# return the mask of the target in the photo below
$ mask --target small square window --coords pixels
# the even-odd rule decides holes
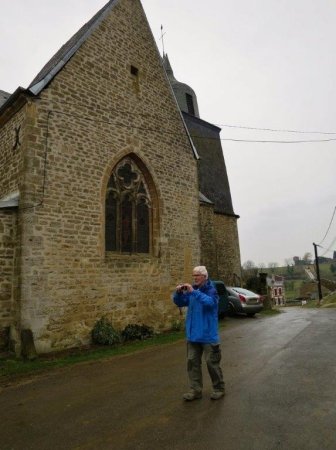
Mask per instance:
[[[138,68],[134,67],[136,66],[131,65],[131,69],[130,70],[132,75],[134,76],[138,76]]]

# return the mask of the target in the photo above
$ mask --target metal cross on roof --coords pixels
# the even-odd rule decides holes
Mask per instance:
[[[165,55],[164,44],[164,38],[163,38],[166,33],[164,32],[163,31],[163,25],[161,25],[161,36],[160,40],[162,41],[163,55],[163,56]]]

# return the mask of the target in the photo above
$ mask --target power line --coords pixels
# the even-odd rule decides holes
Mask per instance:
[[[295,140],[291,141],[273,140],[258,140],[242,139],[222,138],[219,140],[224,141],[238,142],[253,143],[265,143],[286,144],[290,144],[311,143],[320,143],[325,142],[336,141],[336,138],[325,139],[315,140]],[[200,136],[198,137],[208,139],[210,138]],[[199,136],[193,136],[191,137],[197,137]]]
[[[221,127],[244,129],[261,131],[282,132],[290,133],[307,134],[319,134],[328,135],[332,134],[332,135],[336,134],[336,132],[332,132],[312,131],[295,130],[287,129],[280,129],[256,127],[244,126],[240,125],[222,124],[214,124],[214,125]]]
[[[319,244],[317,245],[320,245],[325,239],[329,231],[333,221],[335,214],[336,210],[336,206],[335,205],[334,209],[330,223],[326,232],[323,238]]]
[[[327,249],[325,249],[325,250],[322,254],[321,256],[323,256],[328,253],[332,251],[332,249],[331,251],[332,247],[336,244],[336,235]]]
[[[289,141],[277,140],[260,140],[246,139],[224,138],[219,138],[220,141],[226,141],[248,143],[263,143],[286,144],[316,143],[336,141],[336,138],[323,139],[317,140],[293,140]],[[137,129],[141,131],[158,132],[169,135],[176,135],[175,131],[171,131],[162,129],[149,128],[145,126],[140,126],[118,123],[118,125],[130,128]],[[84,120],[98,123],[113,124],[113,122],[109,120],[98,120],[94,118],[83,117],[77,116]],[[218,137],[203,136],[199,136],[190,134],[192,138],[214,140],[218,140]],[[67,113],[55,110],[53,112],[71,116],[76,117],[76,115],[71,113]],[[118,112],[130,114],[128,112],[117,109],[110,109]],[[148,114],[137,113],[140,115],[148,118]]]

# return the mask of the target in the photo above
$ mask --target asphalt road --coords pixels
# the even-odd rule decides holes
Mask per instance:
[[[18,385],[5,388],[0,392],[0,450],[111,449],[251,450],[310,450],[336,450],[336,309],[312,310],[297,308],[286,308],[284,313],[269,317],[227,319],[222,333],[223,370],[226,382],[227,396],[219,401],[209,400],[211,388],[207,374],[204,370],[205,386],[203,399],[188,403],[183,402],[181,396],[188,388],[185,368],[185,344],[181,342],[103,361],[83,364],[49,373]]]

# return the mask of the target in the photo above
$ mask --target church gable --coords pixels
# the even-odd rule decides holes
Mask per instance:
[[[175,120],[181,122],[181,130],[183,130],[183,122],[161,64],[160,57],[141,4],[138,0],[115,0],[110,2],[73,36],[46,65],[29,86],[29,90],[36,93],[55,84],[59,90],[58,83],[67,84],[66,90],[72,95],[71,102],[79,105],[87,100],[91,102],[88,106],[93,114],[99,106],[106,108],[106,113],[113,116],[125,113],[132,115],[141,114],[142,110],[152,113],[151,121],[159,112],[164,114],[159,117],[158,126],[162,126],[162,120],[166,120],[169,114],[170,122],[175,114]],[[145,117],[140,125],[144,127]],[[96,106],[91,103],[96,101]]]
[[[170,327],[176,312],[170,297],[177,280],[189,278],[193,266],[199,263],[200,253],[197,172],[195,156],[179,110],[162,66],[159,54],[140,2],[136,0],[116,0],[109,3],[52,58],[30,86],[38,96],[29,98],[27,125],[20,152],[24,152],[25,163],[18,210],[19,223],[17,240],[20,244],[23,257],[20,261],[20,297],[16,306],[20,316],[18,328],[32,330],[38,353],[88,343],[94,322],[106,314],[119,329],[130,323],[145,323],[158,329]]]

